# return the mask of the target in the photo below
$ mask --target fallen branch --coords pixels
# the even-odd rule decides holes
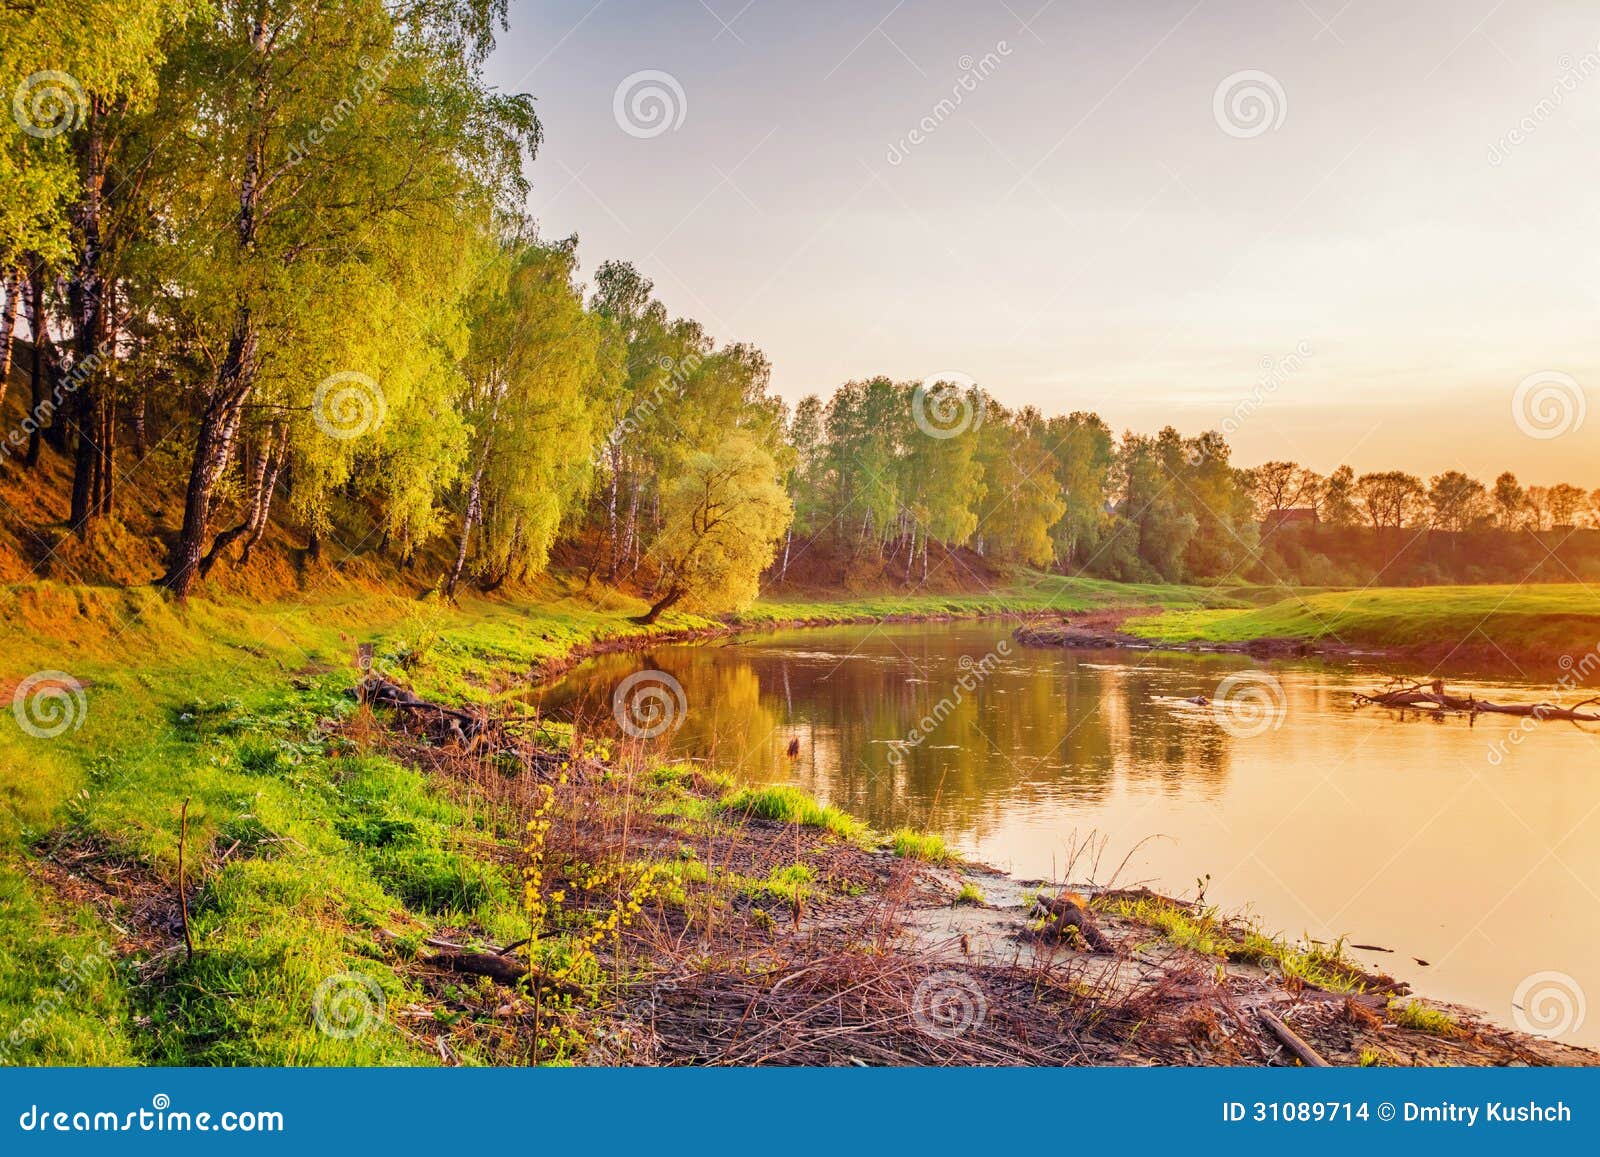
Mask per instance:
[[[1258,1009],[1258,1017],[1263,1025],[1304,1064],[1310,1067],[1331,1067],[1329,1063],[1311,1046],[1274,1014],[1264,1009]]]
[[[1546,702],[1530,704],[1504,704],[1470,695],[1463,696],[1448,694],[1441,679],[1427,685],[1414,681],[1398,681],[1385,688],[1355,696],[1357,704],[1399,708],[1411,707],[1446,712],[1459,712],[1471,715],[1494,714],[1533,718],[1539,720],[1553,719],[1580,722],[1600,722],[1600,714],[1579,710],[1589,705],[1600,702],[1600,697],[1590,697],[1568,708]]]
[[[577,985],[529,967],[526,962],[514,957],[462,950],[458,951],[443,951],[431,956],[422,958],[422,963],[434,967],[470,975],[486,976],[500,984],[511,987],[526,981],[531,989],[547,990],[574,996],[581,995],[582,989]]]
[[[357,700],[370,705],[387,707],[421,720],[433,738],[441,740],[454,739],[462,743],[479,738],[487,730],[488,720],[484,717],[422,699],[408,689],[375,675],[368,675],[351,692]]]

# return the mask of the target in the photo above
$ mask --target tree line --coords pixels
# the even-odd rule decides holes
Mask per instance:
[[[746,345],[718,347],[696,322],[669,318],[644,279],[623,262],[600,265],[591,288],[579,283],[576,239],[543,239],[525,213],[527,168],[544,135],[531,97],[491,90],[481,68],[506,17],[504,0],[89,0],[82,5],[7,5],[0,17],[0,79],[16,114],[0,123],[0,243],[6,371],[25,327],[30,394],[0,446],[10,466],[35,467],[45,444],[73,462],[68,528],[83,539],[116,515],[120,480],[171,467],[180,476],[184,505],[161,582],[183,597],[221,561],[244,565],[274,519],[293,520],[316,556],[342,509],[370,510],[377,547],[403,563],[442,538],[456,545],[441,584],[451,593],[465,578],[491,587],[544,568],[558,536],[599,530],[608,577],[647,571],[659,611],[691,597],[716,602],[747,598],[790,517],[781,483],[782,427],[764,356]]]
[[[13,114],[0,121],[1,471],[37,469],[46,451],[70,464],[65,531],[88,541],[129,506],[123,487],[165,484],[182,511],[165,537],[164,585],[182,598],[218,566],[245,567],[271,528],[292,527],[313,559],[331,538],[434,574],[447,596],[467,582],[488,590],[545,570],[556,551],[591,577],[640,590],[655,616],[675,606],[719,609],[749,601],[761,579],[917,582],[982,566],[1035,565],[1126,580],[1200,581],[1227,577],[1362,582],[1393,533],[1423,526],[1454,534],[1530,535],[1597,518],[1596,497],[1569,486],[1521,488],[1508,474],[1487,487],[1452,471],[1424,483],[1402,472],[1318,477],[1291,462],[1237,469],[1221,434],[1114,434],[1096,414],[1009,410],[960,374],[911,383],[873,377],[788,407],[771,392],[768,359],[748,343],[717,343],[696,320],[673,316],[634,265],[604,260],[582,278],[576,237],[545,238],[526,212],[528,165],[544,143],[533,98],[491,89],[482,68],[506,17],[504,0],[89,0],[70,6],[21,3],[0,9],[0,84]],[[1322,531],[1262,530],[1274,511],[1310,507]]]
[[[1226,439],[1215,431],[1188,438],[1169,426],[1152,436],[1128,432],[1119,437],[1093,412],[1046,417],[1032,407],[1010,411],[958,375],[916,383],[877,379],[847,384],[826,402],[812,395],[798,403],[791,420],[795,521],[790,535],[829,560],[825,569],[869,583],[876,577],[926,575],[930,544],[945,551],[947,570],[965,565],[949,551],[962,546],[1001,565],[1023,563],[1123,581],[1201,582],[1225,580],[1327,584],[1518,580],[1548,564],[1548,578],[1600,575],[1600,494],[1568,483],[1525,487],[1508,471],[1488,485],[1454,469],[1426,480],[1399,469],[1358,474],[1346,465],[1325,476],[1289,460],[1236,468]],[[791,540],[777,565],[780,578],[794,549]]]

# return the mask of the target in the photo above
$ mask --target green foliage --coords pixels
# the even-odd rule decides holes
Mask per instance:
[[[789,784],[739,789],[724,797],[717,806],[719,811],[744,813],[758,818],[821,828],[847,840],[863,840],[868,834],[865,825],[853,817],[835,808],[823,805],[803,790]]]
[[[1462,1031],[1460,1023],[1447,1012],[1426,1006],[1415,1000],[1406,1002],[1394,1001],[1388,1007],[1388,1016],[1397,1024],[1403,1027],[1441,1036],[1460,1036]]]
[[[792,507],[779,482],[776,464],[770,454],[746,434],[733,434],[713,451],[694,455],[667,492],[663,505],[664,528],[651,551],[659,562],[663,592],[652,607],[650,618],[681,602],[690,608],[712,611],[741,609],[755,600],[760,575],[772,561],[778,541],[792,517]]]
[[[1313,942],[1302,945],[1262,933],[1259,929],[1224,921],[1214,909],[1196,909],[1162,897],[1133,897],[1119,896],[1095,905],[1115,915],[1149,926],[1174,945],[1201,954],[1258,966],[1327,990],[1344,992],[1361,991],[1369,979],[1343,956],[1342,942],[1329,946]]]
[[[890,844],[896,856],[938,864],[946,863],[957,858],[937,833],[919,832],[909,828],[899,828],[889,836]]]

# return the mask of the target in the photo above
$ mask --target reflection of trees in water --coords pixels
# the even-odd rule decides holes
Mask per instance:
[[[757,779],[794,781],[882,827],[908,823],[984,835],[1017,801],[1055,798],[1080,810],[1104,803],[1120,788],[1176,794],[1202,788],[1210,795],[1225,783],[1233,742],[1203,708],[1175,708],[1168,698],[1211,692],[1219,672],[1207,663],[1095,665],[1075,655],[1015,651],[973,689],[956,692],[964,654],[979,662],[985,651],[967,637],[934,629],[918,633],[827,632],[827,639],[796,635],[745,646],[673,646],[645,654],[604,656],[576,670],[547,699],[609,720],[611,688],[641,666],[663,669],[682,682],[689,707],[682,727],[669,741],[672,751],[711,759],[724,768]],[[942,715],[918,745],[899,746],[904,761],[896,767],[890,754],[922,720]],[[800,738],[800,755],[791,761],[785,750],[791,738]]]

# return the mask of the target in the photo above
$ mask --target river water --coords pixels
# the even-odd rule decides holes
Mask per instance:
[[[1392,949],[1351,949],[1356,958],[1413,983],[1420,993],[1482,1008],[1499,1022],[1543,1029],[1569,1043],[1600,1044],[1600,1007],[1587,1016],[1586,998],[1600,989],[1600,728],[1489,717],[1441,719],[1352,705],[1352,692],[1379,684],[1384,676],[1358,664],[1260,663],[1243,656],[1024,648],[1011,639],[1009,622],[987,621],[784,631],[596,658],[541,693],[545,710],[613,730],[613,693],[631,674],[664,671],[683,689],[669,728],[651,742],[758,781],[793,782],[885,829],[906,825],[943,832],[967,855],[1024,876],[1135,884],[1191,897],[1204,880],[1206,899],[1228,910],[1248,910],[1269,931]],[[1451,677],[1450,688],[1510,701],[1545,698],[1552,688]],[[632,683],[625,700],[660,681],[652,676]]]

